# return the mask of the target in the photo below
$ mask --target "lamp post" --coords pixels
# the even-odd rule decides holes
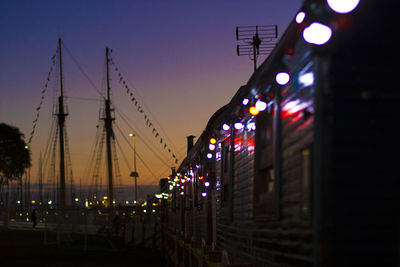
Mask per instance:
[[[129,175],[132,177],[134,177],[135,181],[135,203],[137,203],[137,177],[139,176],[136,167],[136,149],[135,134],[131,133],[130,132],[129,136],[133,137],[133,142],[134,158],[134,171]]]

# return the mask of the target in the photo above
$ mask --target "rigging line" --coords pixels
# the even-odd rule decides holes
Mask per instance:
[[[148,166],[137,152],[136,153],[136,154],[139,159],[150,173],[153,175],[153,178],[157,179],[156,176]],[[130,143],[128,139],[122,134],[121,134],[124,139],[128,144],[131,149],[133,149],[133,147]],[[121,128],[117,127],[118,130],[121,130],[119,129]]]
[[[129,170],[132,167],[128,160],[126,156],[123,152],[122,148],[118,140],[118,139],[115,138],[116,143],[118,147],[120,150],[120,152],[122,155],[126,164],[126,165],[128,168]]]
[[[83,176],[87,179],[90,179],[92,172],[93,167],[94,169],[94,163],[97,150],[97,145],[98,147],[100,133],[99,126],[97,126],[95,137],[94,141],[90,150],[91,151],[90,156],[86,165],[85,171],[84,172],[85,176]]]
[[[100,99],[88,98],[81,97],[69,96],[63,96],[66,98],[78,100],[91,101],[101,102],[105,100]]]
[[[105,97],[101,92],[90,78],[83,69],[80,65],[78,61],[75,59],[70,51],[63,41],[62,42],[62,43],[65,49],[74,62],[76,64],[78,68],[81,72],[86,78],[89,82],[95,89],[99,95],[105,99]]]
[[[146,135],[141,133],[140,128],[136,126],[133,122],[129,120],[129,117],[118,110],[115,111],[120,115],[122,119],[133,132],[138,133],[140,133],[136,135],[148,146],[150,150],[151,148],[144,142],[146,141],[152,144],[153,144],[153,148],[160,154],[163,152],[158,148],[159,147],[154,145],[154,142],[152,142],[146,138],[145,137]],[[153,151],[157,156],[159,154],[157,154]],[[131,125],[131,124],[134,126],[133,128]]]
[[[164,165],[168,166],[171,165],[167,163],[164,159],[160,157],[159,153],[156,153],[148,144],[141,135],[137,135],[143,142],[143,143]],[[128,123],[126,118],[124,117],[125,115],[120,114],[120,112],[116,110],[116,111],[121,117],[124,122],[130,127],[132,131],[136,132],[138,132],[133,130],[134,128],[129,125],[131,124]]]
[[[166,138],[170,143],[176,152],[176,147],[175,145],[166,133],[162,126],[154,115],[144,101],[144,99],[141,95],[136,89],[136,88],[132,86],[135,90],[135,93],[139,95],[144,106],[158,125]],[[132,81],[131,83],[126,77],[127,77],[123,71],[122,73],[121,69],[120,65],[117,65],[113,60],[114,65],[116,65],[121,73],[123,74],[124,79],[132,85]]]

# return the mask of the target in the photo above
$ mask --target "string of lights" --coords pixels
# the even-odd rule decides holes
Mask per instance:
[[[150,118],[145,112],[133,92],[128,85],[123,76],[116,65],[112,59],[111,58],[111,63],[113,64],[115,72],[118,74],[119,79],[119,83],[123,85],[126,89],[126,93],[130,99],[130,100],[134,105],[139,113],[142,113],[147,127],[152,128],[152,133],[159,141],[164,150],[168,151],[168,153],[170,153],[176,164],[178,163],[178,159],[169,146],[162,137],[159,132],[153,125],[153,124],[150,119]]]
[[[45,83],[44,88],[41,92],[41,99],[39,104],[37,108],[36,109],[36,118],[32,121],[33,125],[31,133],[27,143],[28,147],[29,146],[33,138],[38,120],[39,119],[40,111],[43,103],[44,97],[45,99],[45,94],[47,90],[49,82],[50,82],[50,78],[55,66],[55,60],[56,54],[54,54],[51,58],[51,66]]]

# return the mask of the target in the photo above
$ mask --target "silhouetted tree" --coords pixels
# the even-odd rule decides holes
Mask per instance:
[[[8,184],[9,181],[14,180],[20,179],[26,168],[30,167],[31,163],[30,151],[27,149],[26,144],[23,138],[24,135],[20,132],[18,128],[2,123],[0,123],[0,186],[4,184]]]

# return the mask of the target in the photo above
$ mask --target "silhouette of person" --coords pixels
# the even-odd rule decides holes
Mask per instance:
[[[36,209],[34,209],[31,214],[31,220],[33,224],[33,228],[35,228],[37,223]]]

